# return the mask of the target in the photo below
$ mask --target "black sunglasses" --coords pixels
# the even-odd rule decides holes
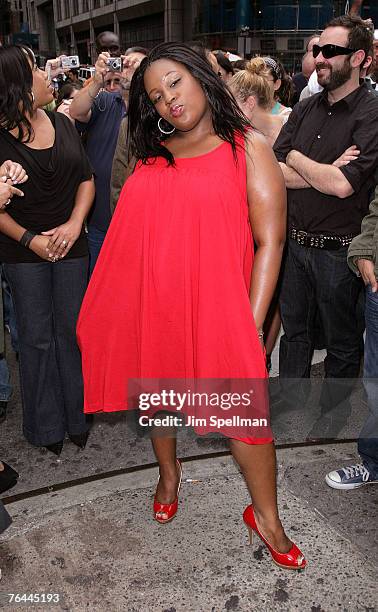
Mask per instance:
[[[329,59],[336,56],[341,55],[349,55],[357,51],[356,50],[332,44],[326,44],[321,46],[314,44],[312,49],[313,57],[316,58],[319,54],[321,52],[324,58]]]

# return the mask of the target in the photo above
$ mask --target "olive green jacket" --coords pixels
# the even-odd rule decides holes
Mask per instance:
[[[123,186],[127,177],[128,164],[127,163],[127,139],[128,119],[126,116],[122,121],[120,127],[118,139],[113,159],[111,179],[110,205],[111,215],[113,215],[116,206]]]
[[[375,274],[378,279],[378,185],[377,185],[374,199],[371,203],[369,209],[369,214],[363,219],[360,234],[354,238],[348,249],[348,264],[353,271],[358,274],[358,269],[356,263],[357,259],[367,259],[373,261],[375,265]]]

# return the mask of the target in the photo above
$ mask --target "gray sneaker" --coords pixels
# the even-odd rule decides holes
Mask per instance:
[[[362,464],[363,463],[349,466],[328,473],[325,478],[326,483],[331,487],[337,489],[343,489],[347,490],[357,488],[366,484],[371,484],[378,483],[378,480],[373,479],[366,467]]]

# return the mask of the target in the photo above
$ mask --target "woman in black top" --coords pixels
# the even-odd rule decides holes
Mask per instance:
[[[75,334],[76,321],[87,283],[88,253],[83,224],[93,200],[94,190],[92,172],[75,128],[63,114],[45,112],[41,108],[53,100],[53,90],[45,72],[37,68],[32,51],[20,45],[8,46],[0,47],[0,164],[7,159],[20,163],[28,174],[28,180],[23,186],[24,197],[14,195],[6,211],[0,211],[0,260],[13,295],[19,336],[20,377],[24,419],[23,426],[24,436],[34,445],[47,447],[58,455],[61,451],[66,431],[74,443],[82,447],[86,444],[88,428],[83,412],[81,362]]]

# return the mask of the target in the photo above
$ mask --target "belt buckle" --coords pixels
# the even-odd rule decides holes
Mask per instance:
[[[340,249],[342,245],[340,239],[335,237],[324,237],[324,248],[328,250],[338,250]]]

